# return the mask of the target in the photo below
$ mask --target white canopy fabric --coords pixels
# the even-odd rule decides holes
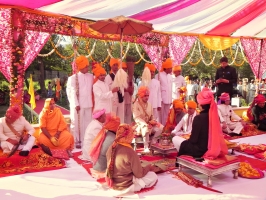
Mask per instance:
[[[233,31],[229,32],[227,36],[231,36],[238,37],[242,36],[262,38],[266,38],[266,11],[262,12],[264,8],[265,0],[181,0],[177,1],[171,0],[136,0],[132,1],[118,0],[64,0],[56,3],[38,8],[40,10],[57,13],[80,18],[95,20],[110,18],[120,15],[124,15],[128,17],[134,16],[146,18],[148,16],[148,22],[152,23],[155,30],[160,31],[167,32],[195,34],[208,34],[208,32],[222,24],[227,20],[233,27]],[[240,17],[241,15],[245,15],[245,19]]]

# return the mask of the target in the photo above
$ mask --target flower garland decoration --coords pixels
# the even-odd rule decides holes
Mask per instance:
[[[240,166],[238,170],[239,176],[245,178],[249,178],[253,179],[256,178],[260,178],[264,177],[263,171],[262,173],[259,169],[257,169],[253,168],[250,163],[244,162],[240,162]]]
[[[47,57],[54,53],[55,52],[55,48],[57,48],[60,44],[62,37],[62,36],[61,34],[55,46],[56,47],[52,49],[49,53],[45,54],[38,54],[38,56],[43,57]],[[51,37],[50,40],[51,42]]]

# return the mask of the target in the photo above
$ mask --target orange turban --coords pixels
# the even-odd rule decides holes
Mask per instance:
[[[80,70],[88,66],[89,65],[89,61],[88,60],[85,56],[81,55],[82,56],[77,57],[75,63],[76,61],[76,64],[78,68],[78,70]]]
[[[149,88],[144,86],[141,86],[138,90],[138,96],[142,98],[143,97],[148,94],[149,94]]]
[[[180,109],[184,109],[184,105],[182,101],[178,99],[175,99],[173,102],[173,107],[177,109],[180,108]]]
[[[173,71],[181,71],[182,70],[181,66],[177,65],[173,67]]]
[[[131,144],[132,141],[134,137],[134,134],[133,130],[131,126],[127,124],[120,124],[116,132],[116,137],[115,142],[125,144]]]
[[[115,64],[118,64],[119,66],[120,62],[119,59],[111,58],[110,61],[109,65],[110,63],[110,67],[111,67]]]
[[[96,67],[95,69],[94,67],[93,74],[96,75],[94,76],[98,78],[100,75],[106,75],[106,70],[102,67]]]
[[[186,102],[186,107],[194,109],[198,108],[197,107],[197,103],[194,101],[191,100]]]
[[[169,57],[168,60],[167,58],[165,62],[163,62],[162,67],[164,69],[172,68],[173,67],[173,63],[171,59]]]
[[[126,62],[122,62],[122,67],[123,69],[127,69],[127,65]]]
[[[155,72],[156,68],[154,64],[147,63],[146,62],[145,67],[148,67],[150,71]]]
[[[17,106],[11,106],[13,107],[9,107],[6,112],[6,117],[11,120],[14,121],[16,121],[22,114],[20,108]]]

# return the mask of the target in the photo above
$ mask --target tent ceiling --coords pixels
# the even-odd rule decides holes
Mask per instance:
[[[153,24],[154,30],[166,32],[218,35],[238,37],[242,36],[251,37],[266,38],[266,5],[265,0],[179,0],[132,0],[130,1],[120,0],[44,0],[40,1],[30,0],[0,0],[0,4],[18,5],[38,9],[44,11],[62,14],[74,17],[95,20],[110,18],[116,16],[121,15],[147,21]]]

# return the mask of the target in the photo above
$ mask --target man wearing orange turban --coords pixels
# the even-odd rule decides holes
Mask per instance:
[[[222,127],[223,132],[224,132],[231,136],[240,136],[242,135],[241,132],[245,125],[245,123],[233,110],[230,104],[231,104],[231,102],[230,97],[228,93],[222,93],[220,97],[219,97],[221,101],[221,104],[217,106],[218,108],[218,112],[220,120]],[[236,120],[238,121],[232,121],[232,119]]]
[[[132,149],[131,144],[134,137],[134,134],[132,129],[129,125],[125,124],[121,124],[118,128],[116,134],[116,138],[113,143],[108,149],[106,155],[108,165],[106,173],[106,182],[108,186],[114,190],[120,190],[119,194],[124,194],[128,192],[134,192],[139,191],[143,188],[148,188],[153,186],[156,182],[158,178],[156,174],[153,172],[154,166],[149,164],[145,166],[142,166],[139,157],[136,152]]]
[[[172,132],[172,133],[176,135],[185,134],[191,133],[192,127],[192,125],[194,118],[197,114],[196,110],[197,106],[196,102],[192,101],[187,101],[185,105],[187,110],[187,112],[180,121]],[[174,142],[174,139],[173,140]]]
[[[177,65],[176,64],[173,68],[172,83],[172,100],[176,99],[180,99],[180,90],[181,88],[186,86],[186,84],[184,78],[181,74],[182,71],[181,66]]]
[[[22,150],[18,154],[22,156],[27,156],[32,148],[35,142],[35,137],[31,135],[33,135],[35,131],[34,129],[26,119],[22,116],[21,109],[16,106],[12,106],[14,107],[9,107],[6,112],[5,117],[0,118],[0,129],[1,127],[0,136],[0,142],[3,153],[10,153],[14,147],[15,146],[19,145],[18,149],[18,150]],[[23,138],[22,142],[19,144],[20,138]],[[25,135],[24,131],[28,131]]]
[[[120,118],[122,124],[124,121],[124,99],[124,91],[120,91],[120,88],[118,87],[113,88],[112,85],[114,81],[120,66],[121,62],[119,59],[111,58],[109,63],[111,68],[111,72],[105,78],[105,83],[109,86],[109,90],[113,92],[113,96],[111,100],[110,98],[111,104],[111,109],[114,114]]]
[[[166,123],[164,127],[164,132],[170,133],[182,119],[185,114],[184,111],[184,105],[183,101],[179,100],[180,99],[175,99],[172,104],[173,104],[173,107],[170,109]]]
[[[162,124],[165,124],[167,119],[168,113],[170,109],[170,106],[172,102],[172,76],[171,76],[173,64],[172,60],[169,58],[165,60],[162,65],[162,71],[160,72],[156,75],[156,79],[159,80],[160,84],[161,92],[161,97],[162,101],[161,108],[161,117],[160,119]]]
[[[161,108],[161,95],[160,82],[156,79],[155,78],[155,74],[156,68],[154,64],[146,63],[142,74],[142,78],[141,85],[144,86],[148,86],[150,92],[150,96],[149,97],[148,102],[151,103],[153,110],[153,115],[155,120],[159,121],[159,117],[158,112],[160,112]],[[150,81],[147,81],[148,85],[145,85],[145,80],[144,82],[145,77],[149,77],[148,76],[152,77]],[[148,73],[150,74],[145,74]]]
[[[89,63],[88,59],[84,56],[80,55],[82,56],[77,57],[75,62],[77,67],[80,71],[78,73],[73,75],[68,78],[67,87],[66,91],[67,91],[68,98],[70,105],[71,130],[71,132],[75,139],[76,147],[81,149],[81,143],[83,140],[86,128],[91,121],[91,117],[93,104],[92,97],[93,75],[90,73],[88,73]]]
[[[98,80],[97,80],[93,86],[93,91],[95,102],[94,110],[105,109],[106,109],[106,113],[111,113],[112,104],[111,100],[116,92],[118,91],[115,89],[110,90],[109,86],[105,83],[106,72],[104,68],[100,67],[96,67],[94,70],[94,73]]]
[[[154,135],[151,139],[151,144],[152,144],[156,143],[157,137],[161,134],[163,127],[163,126],[154,119],[153,114],[153,110],[151,105],[148,101],[150,92],[149,93],[149,88],[144,86],[141,86],[138,91],[137,99],[134,103],[132,108],[133,112],[133,118],[136,123],[136,131],[140,134],[142,135],[144,143],[144,152],[149,152],[150,135]]]

